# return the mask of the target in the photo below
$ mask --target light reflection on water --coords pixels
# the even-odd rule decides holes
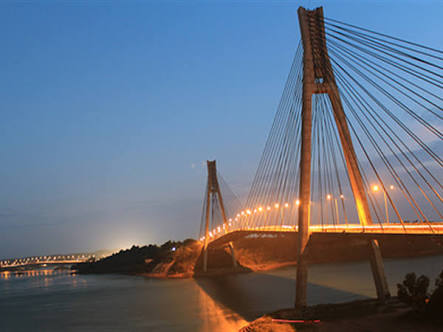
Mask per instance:
[[[19,278],[39,277],[53,275],[64,275],[71,274],[69,270],[46,269],[35,269],[31,270],[26,270],[8,271],[4,271],[0,272],[0,279],[4,279],[6,280],[10,278],[14,278],[21,279]],[[75,275],[75,273],[71,273],[73,274],[71,275]]]
[[[261,273],[253,273],[212,278],[176,280],[154,280],[141,277],[114,275],[71,275],[69,271],[44,269],[15,273],[0,273],[0,331],[18,330],[47,331],[60,331],[62,326],[64,330],[81,331],[236,331],[250,321],[266,312],[292,306],[294,298],[295,267],[287,268]],[[308,296],[310,304],[340,302],[376,296],[369,265],[365,262],[357,263],[315,265],[310,267]],[[385,260],[386,271],[391,290],[395,295],[396,289],[395,285],[402,280],[405,274],[412,271],[435,278],[443,268],[443,256],[430,257],[404,260]]]
[[[0,273],[0,331],[18,330],[45,331],[60,331],[60,326],[75,331],[186,331],[212,331],[216,332],[229,331],[237,331],[248,323],[239,314],[210,297],[193,279],[177,280],[158,280],[132,276],[112,275],[77,275],[65,270],[39,269],[35,270]]]
[[[202,321],[202,325],[200,330],[203,332],[210,331],[218,332],[229,331],[238,331],[242,327],[249,323],[245,320],[238,314],[234,312],[230,309],[212,299],[202,288],[198,288],[199,290],[199,303],[200,313]]]

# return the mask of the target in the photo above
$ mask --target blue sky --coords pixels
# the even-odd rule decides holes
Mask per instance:
[[[317,7],[321,1],[44,1],[29,3],[0,2],[0,115],[0,257],[115,248],[196,236],[198,232],[206,172],[202,164],[206,159],[217,159],[219,169],[234,191],[243,196],[248,190],[269,130],[299,38],[296,10],[299,5]],[[326,16],[439,48],[443,45],[442,1],[328,1],[324,8]]]

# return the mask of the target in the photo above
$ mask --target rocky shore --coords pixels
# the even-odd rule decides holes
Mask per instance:
[[[331,332],[354,331],[392,331],[396,332],[421,331],[427,331],[432,332],[443,331],[442,324],[425,319],[421,316],[413,312],[410,307],[404,304],[394,297],[384,304],[377,303],[377,300],[364,300],[338,304],[323,304],[309,307],[301,313],[293,309],[286,309],[267,314],[257,319],[241,329],[240,332],[263,332],[268,331],[285,332],[303,330],[301,331]]]

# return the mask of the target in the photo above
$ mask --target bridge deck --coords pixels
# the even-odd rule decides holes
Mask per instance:
[[[400,224],[381,224],[366,226],[362,226],[357,224],[345,225],[311,225],[309,228],[311,234],[320,233],[343,234],[377,235],[434,235],[443,236],[443,223],[435,223],[431,224],[405,224],[404,226]],[[234,229],[227,232],[222,231],[214,234],[210,237],[209,242],[211,245],[226,243],[242,236],[247,236],[248,234],[261,233],[267,233],[298,232],[298,226],[286,225],[282,225],[279,226],[242,227],[241,229]]]

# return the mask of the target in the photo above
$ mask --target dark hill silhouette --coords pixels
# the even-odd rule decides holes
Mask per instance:
[[[197,241],[192,239],[188,239],[181,242],[172,241],[168,241],[160,246],[151,244],[146,246],[134,246],[129,249],[120,251],[112,255],[99,260],[74,265],[73,268],[82,274],[95,273],[113,273],[136,274],[148,273],[153,272],[156,267],[160,264],[169,263],[173,261],[175,256],[175,252],[181,248],[195,244]]]

